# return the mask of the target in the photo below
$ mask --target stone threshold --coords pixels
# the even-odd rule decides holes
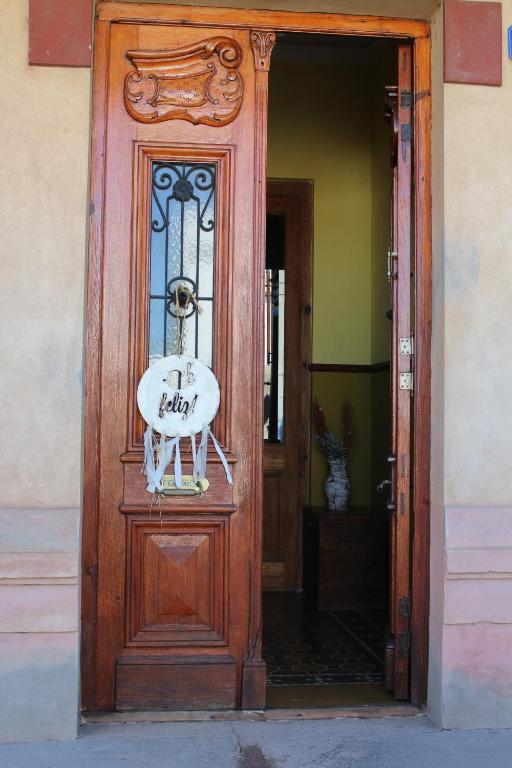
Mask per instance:
[[[409,704],[392,704],[390,705],[375,705],[352,707],[317,708],[297,709],[237,710],[201,711],[155,711],[117,712],[82,712],[81,717],[82,724],[125,724],[189,722],[238,721],[316,720],[325,719],[344,719],[351,718],[362,719],[408,717],[421,717],[426,716],[426,711]]]

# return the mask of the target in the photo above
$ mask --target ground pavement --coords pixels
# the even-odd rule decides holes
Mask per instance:
[[[0,766],[7,768],[165,768],[389,768],[401,765],[410,768],[512,768],[512,730],[439,731],[424,716],[366,719],[353,718],[322,720],[188,722],[133,724],[97,724],[83,726],[78,740],[65,742],[54,741],[20,744],[0,745]]]

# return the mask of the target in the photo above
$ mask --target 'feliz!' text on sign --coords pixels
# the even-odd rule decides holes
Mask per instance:
[[[167,393],[164,393],[161,398],[159,408],[159,417],[162,418],[168,413],[177,413],[182,414],[182,418],[186,419],[189,414],[193,413],[198,397],[197,393],[191,401],[185,399],[179,390],[169,397]]]

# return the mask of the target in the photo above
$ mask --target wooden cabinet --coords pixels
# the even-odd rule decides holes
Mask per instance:
[[[387,592],[387,520],[384,512],[368,508],[356,508],[343,512],[333,513],[321,508],[306,509],[304,527],[304,587],[306,595],[317,602],[319,610],[335,610],[373,608],[385,608]]]

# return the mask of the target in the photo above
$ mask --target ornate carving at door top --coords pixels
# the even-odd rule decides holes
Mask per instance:
[[[217,36],[187,46],[170,50],[146,51],[128,51],[126,55],[136,68],[128,73],[125,80],[124,98],[126,109],[135,120],[146,123],[152,123],[175,119],[185,120],[192,123],[219,126],[229,123],[236,117],[241,107],[243,95],[243,80],[238,70],[243,54],[240,45],[232,38]]]
[[[250,35],[250,39],[253,50],[256,71],[269,71],[271,54],[276,42],[276,36],[274,32],[253,30]]]

